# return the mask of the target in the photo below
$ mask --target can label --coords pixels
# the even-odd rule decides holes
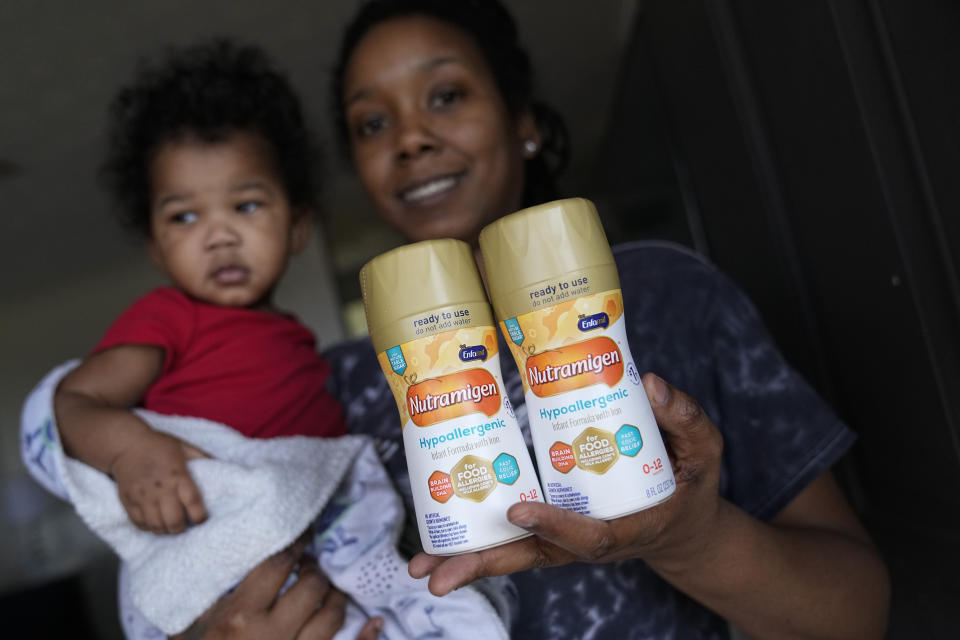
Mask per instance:
[[[542,491],[510,403],[503,391],[495,327],[474,326],[438,333],[392,347],[377,355],[397,403],[419,529],[424,550],[432,554],[447,555],[482,549],[530,534],[506,521],[506,510],[514,502],[530,500],[543,501]]]
[[[482,367],[437,377],[409,386],[406,395],[407,405],[411,421],[419,427],[425,427],[444,421],[480,413],[490,418],[500,411],[501,405],[500,387],[490,372]]]
[[[621,290],[613,290],[569,300],[503,321],[501,327],[520,370],[540,476],[549,503],[599,518],[612,518],[651,506],[671,496],[676,487],[669,459],[627,343]]]

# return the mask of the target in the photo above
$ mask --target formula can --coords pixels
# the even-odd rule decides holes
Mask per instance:
[[[377,356],[397,403],[418,525],[424,550],[430,554],[451,555],[490,547],[531,535],[506,520],[507,507],[519,501],[543,501],[542,492],[524,440],[502,383],[496,327],[470,247],[459,240],[441,239],[407,245],[378,256],[362,267],[360,279],[369,331]]]
[[[479,240],[493,307],[521,374],[540,478],[549,503],[598,518],[609,519],[653,506],[669,497],[676,489],[671,465],[627,342],[622,296],[615,263],[594,205],[585,199],[567,199],[533,207],[499,219],[482,230]]]

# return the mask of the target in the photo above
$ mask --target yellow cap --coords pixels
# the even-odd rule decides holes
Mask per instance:
[[[436,239],[402,246],[375,257],[362,268],[359,275],[367,322],[376,352],[420,338],[470,326],[493,326],[494,322],[472,252],[468,244],[454,239]],[[467,310],[469,314],[455,313]]]
[[[572,298],[620,288],[615,262],[595,207],[592,202],[581,197],[551,202],[525,209],[499,219],[481,230],[479,238],[492,303],[498,318],[506,319],[563,301],[562,291],[559,287],[551,295],[550,288],[563,282],[575,284],[566,290]],[[578,277],[588,280],[585,286],[577,284]]]

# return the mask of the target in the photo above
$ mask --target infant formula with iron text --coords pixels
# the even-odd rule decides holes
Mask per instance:
[[[537,206],[504,217],[482,229],[480,243],[492,305],[521,374],[540,479],[548,503],[607,520],[652,506],[674,494],[675,482],[669,459],[627,342],[623,302],[615,263],[594,205],[585,199],[568,199]]]
[[[443,239],[405,245],[374,258],[361,269],[360,279],[368,327],[377,356],[397,403],[420,536],[426,553],[450,555],[492,547],[530,534],[506,520],[507,507],[519,501],[542,501],[542,490],[501,379],[496,327],[470,247],[459,240]]]

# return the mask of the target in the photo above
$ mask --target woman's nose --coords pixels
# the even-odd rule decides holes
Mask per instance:
[[[399,119],[396,134],[396,158],[402,162],[408,161],[426,153],[434,151],[439,148],[441,143],[439,138],[432,130],[425,118],[416,114],[410,114]]]

